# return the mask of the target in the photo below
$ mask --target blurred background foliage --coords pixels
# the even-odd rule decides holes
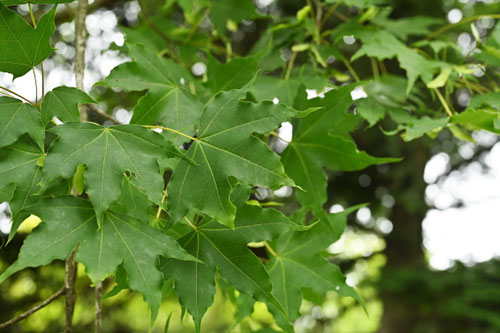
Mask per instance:
[[[432,264],[431,255],[424,245],[422,223],[430,209],[446,209],[464,206],[464,202],[456,198],[443,206],[428,192],[431,186],[442,186],[448,177],[461,177],[460,172],[472,165],[484,174],[488,173],[487,153],[496,144],[496,139],[483,133],[476,134],[476,145],[460,142],[447,131],[440,132],[434,140],[424,137],[406,144],[397,136],[384,136],[378,128],[364,125],[363,130],[353,134],[358,146],[376,156],[406,156],[402,163],[374,166],[359,172],[328,174],[329,204],[333,213],[353,203],[370,202],[369,208],[363,208],[349,220],[347,229],[341,240],[331,246],[332,261],[339,265],[365,300],[368,314],[352,298],[342,298],[333,292],[320,296],[306,290],[300,318],[295,324],[296,332],[500,332],[500,262],[493,257],[482,260],[458,261]],[[297,0],[257,0],[255,4],[261,16],[256,15],[238,23],[226,20],[224,9],[213,18],[205,10],[196,11],[199,1],[152,0],[140,2],[94,0],[86,23],[89,31],[86,81],[88,86],[104,76],[117,64],[127,60],[119,51],[124,49],[122,30],[130,40],[144,43],[147,48],[177,56],[197,75],[204,75],[205,68],[199,63],[207,60],[197,50],[208,46],[214,55],[227,53],[229,47],[233,54],[244,55],[266,47],[262,34],[274,19],[292,24],[275,36],[275,45],[295,34],[305,34],[293,25],[297,12],[312,2]],[[459,21],[462,17],[500,13],[499,1],[457,0],[350,0],[325,2],[336,7],[324,23],[326,28],[334,30],[347,18],[383,7],[391,19],[410,19],[422,16],[435,18],[439,26]],[[272,332],[279,330],[263,303],[248,306],[219,276],[217,299],[204,318],[204,332]],[[25,270],[0,285],[0,321],[5,321],[54,293],[64,282],[64,267],[60,261],[49,266]],[[127,332],[148,331],[149,311],[141,296],[129,291],[121,291],[118,295],[103,301],[103,332]],[[48,83],[70,81],[72,70],[74,27],[72,21],[73,5],[63,5],[57,15],[58,29],[52,41],[58,51],[45,63]],[[57,332],[63,325],[64,302],[62,298],[11,328],[9,332]],[[92,91],[102,108],[122,121],[129,119],[131,110],[142,93],[100,87]],[[81,265],[77,286],[78,298],[74,321],[77,332],[91,332],[93,323],[93,291]],[[163,304],[154,331],[161,332],[170,316],[169,332],[191,332],[195,329],[188,314],[180,308],[174,294],[170,294]],[[13,241],[0,251],[0,272],[14,261],[25,236],[38,221],[32,219],[25,222]],[[452,43],[469,49],[475,43],[468,24],[464,24],[446,32],[446,38]],[[185,38],[186,29],[193,29],[188,36],[190,44],[174,50],[165,47],[165,36],[151,33],[148,20],[168,33],[168,39]],[[266,55],[267,71],[286,65],[292,51],[278,48]],[[429,180],[424,178],[426,168],[435,156],[445,156],[444,171]],[[262,191],[260,199],[282,202],[285,208],[295,202],[286,193]],[[358,59],[352,64],[361,79],[372,78],[372,67],[367,59]],[[466,89],[456,91],[450,98],[455,109],[463,110],[470,98]],[[332,66],[329,73],[340,83],[350,74],[340,61],[340,67]],[[478,23],[481,37],[487,36],[493,26],[492,19]],[[301,76],[311,88],[316,85],[313,67]],[[353,54],[359,45],[344,39],[343,51]],[[391,29],[409,42],[416,41],[395,25]],[[398,71],[397,60],[389,60],[384,63],[390,71]],[[26,6],[17,6],[20,15],[29,16]],[[104,283],[107,291],[113,287],[114,281],[109,279]],[[45,12],[44,6],[34,6],[37,14]],[[383,120],[380,127],[387,128]],[[148,16],[140,15],[142,9]],[[210,33],[215,28],[219,34]],[[205,34],[196,33],[197,28]],[[234,326],[235,319],[241,320]]]

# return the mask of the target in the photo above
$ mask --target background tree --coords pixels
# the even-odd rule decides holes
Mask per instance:
[[[71,188],[96,209],[95,223],[103,227],[119,222],[106,209],[127,215],[127,225],[133,225],[137,219],[174,237],[183,248],[209,265],[202,272],[202,289],[192,291],[189,277],[203,265],[175,260],[162,260],[163,299],[176,331],[179,309],[173,306],[178,300],[193,316],[197,328],[215,289],[210,281],[218,268],[217,284],[225,306],[234,308],[238,331],[249,331],[267,327],[292,331],[291,320],[299,331],[303,320],[315,318],[309,331],[375,331],[379,325],[376,319],[365,318],[358,303],[333,297],[339,318],[330,321],[309,304],[328,306],[333,296],[327,289],[356,297],[333,266],[323,264],[322,256],[352,275],[362,263],[376,268],[367,278],[376,276],[382,257],[376,253],[367,258],[350,258],[346,247],[338,257],[324,251],[342,234],[346,213],[328,214],[330,210],[370,201],[371,219],[349,219],[348,234],[384,237],[386,262],[378,282],[368,281],[357,284],[371,314],[378,319],[377,298],[382,300],[384,310],[379,329],[384,332],[411,331],[439,332],[450,328],[494,330],[499,327],[495,316],[496,262],[465,269],[459,265],[453,272],[435,272],[428,270],[422,246],[422,222],[428,210],[423,175],[428,159],[446,145],[452,171],[470,164],[471,158],[463,160],[458,151],[464,140],[472,141],[471,131],[486,130],[497,134],[498,104],[498,28],[465,25],[481,18],[496,19],[497,4],[454,4],[470,17],[454,25],[443,20],[450,3],[437,6],[435,2],[315,1],[242,2],[202,1],[93,2],[88,10],[96,15],[86,20],[90,35],[87,50],[88,87],[103,78],[88,96],[76,90],[55,89],[45,95],[44,85],[52,73],[72,65],[72,38],[85,30],[63,23],[73,18],[71,3],[56,13],[39,0],[17,8],[17,15],[2,7],[5,28],[16,25],[34,36],[50,24],[53,15],[58,28],[51,43],[59,49],[42,67],[33,104],[47,129],[43,146],[39,128],[11,127],[6,120],[2,138],[2,193],[12,209],[11,243],[2,252],[8,263],[14,262],[23,236],[15,232],[20,223],[33,212],[45,221],[38,233],[63,210],[57,200],[37,202],[41,197],[66,195]],[[232,133],[219,142],[209,140],[211,122],[197,122],[202,109],[209,115],[223,98],[247,99],[241,105],[256,103],[254,112],[269,112],[275,119],[261,128],[252,128],[261,140],[245,150],[269,155],[262,141],[280,153],[285,173],[306,192],[289,187],[271,191],[290,182],[244,180],[251,177],[235,169],[230,177],[232,205],[210,206],[191,192],[210,175],[188,170],[204,163],[199,151],[216,145],[221,151],[237,149],[229,144],[238,134]],[[107,126],[129,121],[127,110],[133,109],[131,123],[162,130],[163,146],[171,155],[189,153],[175,169],[173,160],[159,160],[167,188],[163,194],[151,185],[159,176],[149,173],[150,181],[141,184],[136,171],[124,154],[137,154],[138,147],[126,146],[121,130],[111,130],[119,145],[84,137],[84,131],[102,131],[89,125],[58,125],[52,117],[71,123],[87,113],[90,120]],[[65,274],[55,261],[51,266],[26,270],[4,281],[5,321],[37,299],[45,298],[60,288]],[[33,140],[44,152],[53,143],[46,157],[35,164],[44,172],[39,193],[24,189],[20,169],[12,177],[7,166],[20,158],[17,152]],[[130,323],[128,310],[143,306],[124,297],[123,293],[104,302],[104,331],[126,331],[147,327],[147,313]],[[247,283],[228,269],[226,261],[205,255],[220,248],[214,228],[227,235],[225,239],[247,262],[263,261],[267,271],[254,270]],[[76,287],[79,296],[74,322],[81,329],[91,330],[93,293],[81,266]],[[138,284],[128,259],[115,272],[116,287],[109,296],[127,287],[142,292],[156,314],[160,289],[152,293],[144,292],[149,279]],[[4,70],[17,77],[33,69],[51,52],[45,41],[45,53],[30,53],[22,65],[14,68],[7,60],[19,56],[8,35],[2,41]],[[106,175],[104,202],[95,195],[98,179],[90,174],[107,147],[125,177]],[[94,43],[103,42],[131,59],[108,74],[102,71]],[[37,314],[20,323],[25,331],[59,330],[62,307],[51,305],[53,321]],[[281,223],[278,228],[234,236],[228,226],[262,218]],[[74,151],[76,140],[86,140],[93,147],[64,170],[57,163],[56,152]],[[235,322],[232,318],[214,323],[211,318],[223,302],[219,297],[203,323],[205,331],[226,330]],[[95,18],[119,19],[126,44],[111,29],[99,28]],[[83,242],[78,249],[87,272],[95,283],[106,275],[93,270]],[[471,30],[476,41],[470,50],[459,49],[455,42],[458,33]],[[252,280],[262,287],[267,273],[272,284],[272,295],[255,291]],[[31,291],[37,286],[35,298],[15,296],[17,287]],[[472,160],[479,160],[491,145],[475,146]],[[285,139],[287,124],[275,131],[285,119],[293,125],[293,140]],[[144,129],[129,127],[152,142],[160,142]],[[473,97],[467,107],[459,99],[466,89]],[[17,265],[6,272],[33,264],[21,256]],[[193,184],[182,192],[178,174]],[[18,13],[38,29],[33,31],[19,21]],[[2,108],[7,118],[13,114],[5,98]],[[76,66],[78,88],[82,89],[81,66]],[[376,156],[403,157],[403,162],[371,157]],[[225,198],[225,194],[208,193],[202,198]],[[267,206],[278,208],[292,219],[293,223]],[[18,5],[27,1],[4,0],[3,5]],[[142,203],[141,209],[131,210],[130,200]],[[255,186],[252,194],[236,180]],[[275,320],[266,317],[265,305],[254,300],[264,301]],[[110,307],[121,308],[118,317],[112,317]],[[71,213],[73,223],[86,214]],[[23,104],[23,117],[29,116],[29,105]],[[306,300],[299,315],[300,293]],[[109,291],[112,278],[104,281],[104,289]],[[11,88],[3,87],[5,93],[16,96]],[[160,323],[166,321],[166,313],[160,312]],[[296,230],[277,237],[291,226]],[[75,104],[88,102],[78,112]],[[346,322],[352,312],[357,322]],[[194,235],[202,235],[202,240],[192,241]],[[314,246],[301,247],[308,239]],[[210,158],[225,159],[213,152]],[[190,224],[201,229],[190,232]],[[67,322],[74,318],[66,310]],[[196,216],[187,210],[197,207]],[[187,197],[185,202],[170,198]],[[76,18],[85,16],[80,8]],[[208,220],[213,216],[221,225]],[[149,152],[147,144],[139,150]]]

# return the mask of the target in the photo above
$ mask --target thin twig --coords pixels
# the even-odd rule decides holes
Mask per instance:
[[[449,107],[444,98],[440,92],[437,88],[432,89],[434,90],[438,97],[438,98],[440,101],[446,112],[449,116],[453,116],[453,114]]]
[[[86,30],[85,23],[88,6],[88,0],[79,0],[78,6],[76,10],[75,21],[75,56],[74,65],[76,85],[77,88],[83,90],[83,84],[85,61]],[[65,285],[67,290],[66,294],[65,313],[65,333],[71,333],[73,330],[72,324],[75,304],[76,302],[76,292],[75,287],[77,275],[77,265],[74,258],[77,249],[74,249],[66,260],[65,273]],[[87,113],[85,107],[79,104],[80,116],[81,121],[87,121]]]
[[[74,257],[76,250],[76,248],[69,256],[66,260],[65,271],[66,271],[65,280],[66,297],[65,298],[65,326],[64,333],[72,333],[72,323],[74,311],[74,307],[76,302],[76,295],[75,286],[76,280],[77,266]]]
[[[75,18],[75,55],[74,66],[76,83],[76,87],[81,90],[83,90],[83,82],[85,63],[85,53],[86,41],[87,33],[85,23],[88,7],[88,0],[79,0],[79,1]],[[79,108],[82,121],[86,121],[88,117],[86,109],[83,105],[79,105]]]
[[[444,32],[454,28],[460,25],[468,23],[486,17],[494,19],[498,19],[500,18],[500,14],[487,14],[483,15],[477,15],[465,18],[458,22],[457,23],[449,24],[438,29],[427,36],[424,40],[429,40],[435,37]]]
[[[320,25],[320,29],[323,27],[330,15],[332,15],[340,4],[343,2],[339,1],[332,6],[329,9],[323,17],[322,21]]]
[[[292,54],[288,64],[288,66],[284,80],[287,81],[289,79],[294,63],[297,54],[298,53],[294,51]]]
[[[101,110],[96,106],[93,104],[86,104],[90,109],[99,115],[113,122],[118,125],[122,123],[117,119]]]
[[[377,63],[375,59],[376,58],[370,57],[370,59],[372,70],[373,75],[375,80],[379,80],[379,71]]]
[[[38,87],[36,75],[35,69],[36,68],[32,67],[33,77],[34,77],[35,91],[35,104],[38,104]]]
[[[95,333],[101,333],[102,331],[102,306],[101,301],[103,293],[103,282],[98,282],[95,288],[95,321],[94,325],[95,329]]]
[[[356,72],[348,60],[343,60],[344,64],[355,80],[356,82],[360,82],[360,79]]]
[[[14,324],[24,319],[34,313],[53,302],[55,300],[61,296],[66,293],[66,289],[67,288],[63,287],[54,294],[39,304],[27,311],[5,322],[0,324],[0,330],[5,329],[5,328]]]
[[[45,90],[45,86],[44,79],[45,81],[44,74],[44,70],[43,63],[44,62],[40,63],[41,68],[42,84],[42,99],[43,101]]]
[[[1,89],[5,90],[13,95],[14,95],[22,99],[35,107],[37,107],[34,103],[29,100],[21,95],[20,95],[9,89],[2,86],[0,86],[0,90]]]
[[[35,68],[36,67],[32,66],[33,76],[34,76],[35,90],[35,104],[38,104],[38,87],[36,75]],[[33,26],[36,30],[37,27],[37,24],[33,13],[31,4],[29,1],[28,6],[29,10],[33,25]]]
[[[165,200],[167,196],[167,192],[165,189],[163,192],[162,200],[161,198],[161,203],[158,208],[156,215],[156,220],[159,220],[161,213],[163,209],[163,205]]]
[[[279,134],[274,131],[271,131],[269,134],[288,144],[292,143],[291,142],[282,138]]]

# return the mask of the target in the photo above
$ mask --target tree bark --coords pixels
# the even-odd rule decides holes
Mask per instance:
[[[418,284],[411,283],[411,275],[421,269],[427,269],[422,248],[422,222],[425,217],[428,208],[424,199],[426,184],[423,178],[424,169],[429,156],[428,148],[422,139],[413,142],[402,144],[404,160],[394,165],[394,169],[391,173],[394,177],[394,181],[388,190],[396,196],[394,205],[391,214],[387,217],[393,222],[393,231],[385,237],[386,245],[385,254],[388,261],[382,271],[380,286],[380,295],[383,301],[384,309],[381,325],[380,332],[385,333],[414,332],[421,317],[414,296],[416,292],[418,296]]]

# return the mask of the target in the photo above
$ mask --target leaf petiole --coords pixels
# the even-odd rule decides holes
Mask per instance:
[[[272,255],[275,257],[278,257],[279,256],[272,248],[267,242],[268,241],[264,241],[264,244],[266,248],[271,254]]]
[[[196,231],[197,227],[191,223],[187,217],[184,217],[185,221],[194,229],[195,229]]]
[[[2,89],[10,93],[11,94],[16,96],[24,100],[29,103],[35,107],[37,107],[38,106],[26,98],[21,95],[20,95],[9,89],[2,86],[0,86],[0,89]]]
[[[198,139],[185,134],[174,129],[169,128],[167,127],[152,125],[142,125],[145,127],[153,129],[160,129],[172,132],[173,133],[183,136],[193,141],[199,140]]]

